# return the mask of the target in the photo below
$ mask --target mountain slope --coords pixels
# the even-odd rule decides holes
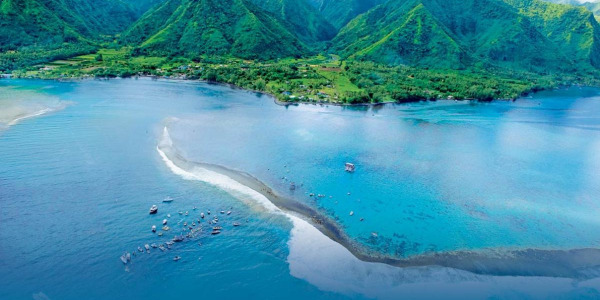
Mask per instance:
[[[253,4],[245,0],[169,0],[152,9],[122,35],[125,43],[139,45],[139,52],[157,55],[182,55],[190,57],[196,57],[202,55],[232,55],[237,57],[253,59],[268,59],[301,55],[308,49],[288,30],[281,20],[272,15],[265,12]]]
[[[588,63],[597,68],[600,68],[600,26],[591,12],[584,8],[578,8],[565,5],[557,5],[546,2],[535,0],[503,0],[507,3],[518,9],[521,14],[527,16],[541,33],[555,44],[560,45],[563,53],[578,62]]]
[[[65,42],[73,42],[84,41],[103,34],[114,34],[120,32],[134,22],[136,17],[135,13],[128,4],[119,0],[107,0],[100,6],[91,0],[0,0],[0,51],[13,50],[25,46],[35,46],[55,45]]]
[[[391,0],[356,18],[343,28],[333,41],[332,51],[339,53],[344,57],[373,61],[390,64],[404,64],[442,68],[462,68],[466,66],[477,65],[483,66],[490,65],[535,71],[560,70],[568,71],[581,67],[580,63],[596,66],[596,49],[600,40],[597,36],[597,24],[591,15],[567,6],[544,3],[534,0],[508,0],[510,4],[494,0]],[[545,12],[535,12],[541,19],[527,13],[527,10],[517,10],[513,2],[522,1],[524,6],[535,11],[536,5],[548,5]],[[571,35],[570,31],[578,34]],[[572,39],[567,41],[569,35]]]
[[[289,24],[286,27],[300,38],[304,42],[311,43],[330,40],[337,34],[337,30],[328,22],[325,19],[317,10],[304,0],[249,0],[254,4],[282,20],[284,25]]]
[[[327,20],[338,29],[339,29],[346,25],[350,20],[376,6],[385,2],[387,0],[308,0],[311,4],[319,10],[326,20]]]

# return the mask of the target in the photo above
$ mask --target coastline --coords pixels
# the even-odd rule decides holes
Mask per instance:
[[[527,276],[558,277],[580,279],[594,278],[600,271],[600,249],[588,248],[565,250],[524,249],[516,250],[494,249],[485,249],[469,251],[465,250],[422,254],[405,258],[389,257],[368,249],[351,239],[337,223],[318,210],[303,203],[282,196],[267,185],[249,173],[214,164],[186,160],[171,143],[170,138],[166,146],[161,142],[157,149],[165,155],[172,164],[183,170],[197,167],[226,177],[264,196],[269,202],[280,210],[302,219],[326,236],[346,249],[359,260],[372,263],[381,263],[396,267],[415,267],[438,266],[462,270],[483,275],[508,276]],[[549,260],[554,263],[548,265]]]
[[[63,78],[51,78],[33,77],[29,78],[17,77],[0,77],[0,80],[42,80],[66,82],[73,82],[89,80],[135,79],[140,78],[145,78],[153,80],[182,81],[195,82],[225,86],[237,90],[241,90],[246,92],[262,94],[272,98],[274,104],[281,106],[296,106],[301,104],[308,105],[329,105],[343,107],[373,107],[382,105],[415,103],[433,101],[458,101],[481,102],[508,101],[512,101],[533,94],[553,89],[557,89],[568,88],[574,86],[588,86],[577,84],[565,85],[531,91],[524,92],[517,97],[512,99],[504,98],[495,98],[490,100],[474,99],[425,99],[401,101],[384,101],[375,103],[371,102],[349,103],[317,101],[319,102],[305,101],[299,101],[291,102],[281,101],[275,94],[265,91],[256,90],[224,82],[203,80],[199,79],[175,78],[170,78],[148,75],[139,75],[128,77],[87,77]]]

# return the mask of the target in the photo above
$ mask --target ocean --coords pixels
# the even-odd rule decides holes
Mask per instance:
[[[141,78],[79,81],[0,80],[0,299],[175,299],[213,297],[228,299],[400,299],[491,299],[600,298],[600,260],[596,249],[600,249],[600,89],[574,87],[540,93],[513,101],[478,102],[444,101],[350,107],[319,105],[277,106],[269,96],[209,83]],[[234,175],[248,176],[272,190],[282,202],[278,204],[256,184],[248,184]],[[175,236],[186,235],[185,240],[162,250],[144,245],[164,244]],[[340,242],[314,220],[322,220],[343,235]],[[288,210],[280,204],[314,210],[314,216]],[[345,162],[357,165],[354,173],[344,172]],[[119,258],[126,253],[135,254],[125,265]],[[159,206],[157,215],[147,213],[152,204]],[[163,230],[162,219],[167,219],[168,232]],[[213,227],[220,227],[220,234],[212,235]]]

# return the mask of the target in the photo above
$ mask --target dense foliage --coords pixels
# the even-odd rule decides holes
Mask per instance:
[[[582,7],[553,4],[537,0],[189,0],[107,0],[101,5],[92,0],[0,0],[0,72],[11,72],[18,77],[62,78],[151,76],[197,79],[225,83],[273,94],[282,101],[294,102],[351,103],[448,99],[511,99],[528,92],[569,84],[598,84],[600,61],[600,26],[591,12]]]
[[[307,52],[308,48],[274,15],[267,12],[244,0],[169,0],[163,4],[156,7],[147,13],[127,31],[123,35],[124,43],[131,45],[139,45],[139,53],[154,55],[197,57],[203,55],[218,55],[225,56],[229,55],[243,58],[258,59],[269,59],[278,57],[297,56]]]
[[[552,4],[536,0],[391,0],[358,17],[348,24],[333,41],[333,49],[344,57],[396,65],[403,64],[418,65],[426,67],[463,69],[467,68],[497,66],[511,69],[532,71],[542,73],[558,71],[568,72],[592,66],[597,67],[600,28],[590,12],[570,6]]]

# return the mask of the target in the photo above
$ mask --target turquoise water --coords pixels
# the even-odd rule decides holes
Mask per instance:
[[[549,295],[566,298],[598,297],[599,279],[497,277],[438,267],[400,268],[358,261],[344,249],[301,221],[265,209],[250,196],[233,193],[226,187],[186,178],[174,173],[156,151],[166,126],[174,144],[186,159],[217,164],[253,174],[281,194],[321,209],[337,222],[352,239],[367,248],[394,257],[409,257],[423,253],[494,249],[549,249],[600,248],[600,205],[600,90],[583,88],[547,92],[513,102],[474,103],[466,102],[442,102],[372,107],[277,106],[266,96],[198,82],[138,80],[68,82],[4,80],[0,84],[0,182],[0,299],[163,299],[196,297],[289,299],[400,298],[463,298],[545,298]],[[208,209],[218,214],[224,232],[216,237],[205,232],[164,252],[152,248],[149,255],[135,250],[147,243],[164,243]],[[168,213],[170,230],[162,238],[151,232],[151,225],[159,225]],[[118,259],[124,252],[138,252],[126,266]],[[354,175],[344,172],[345,161],[357,164]],[[148,208],[159,204],[159,214],[149,217]],[[167,195],[176,199],[170,204],[160,203]],[[291,192],[289,184],[294,181],[299,188]],[[220,210],[233,212],[222,216]],[[320,198],[308,194],[325,194]]]

